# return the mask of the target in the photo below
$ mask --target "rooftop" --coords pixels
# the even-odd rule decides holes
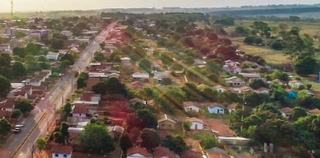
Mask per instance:
[[[161,122],[165,121],[169,121],[173,123],[177,123],[175,121],[167,117],[167,115],[165,114],[163,119],[159,119],[158,122],[158,123]]]
[[[156,158],[176,158],[176,157],[175,153],[174,153],[167,148],[163,147],[160,146],[160,147],[155,148],[153,152],[153,157]]]
[[[198,122],[204,124],[203,120],[193,117],[189,118],[188,118],[185,120],[192,123],[193,122]]]
[[[71,154],[73,150],[72,147],[73,146],[61,145],[56,145],[58,146],[54,146],[52,149],[52,153],[69,154]]]
[[[127,156],[129,156],[137,153],[143,155],[143,156],[148,157],[149,154],[146,148],[138,147],[140,146],[134,146],[136,147],[132,147],[127,150]]]

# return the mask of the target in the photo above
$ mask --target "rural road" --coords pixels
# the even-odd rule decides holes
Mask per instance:
[[[28,117],[23,120],[25,122],[25,126],[19,134],[12,135],[1,149],[0,152],[0,158],[30,158],[32,153],[33,146],[38,138],[42,137],[46,134],[48,129],[55,119],[55,111],[61,107],[64,102],[71,94],[76,83],[76,79],[74,77],[76,71],[84,71],[91,61],[94,53],[100,49],[100,43],[105,40],[105,39],[113,29],[116,23],[112,23],[105,28],[87,47],[83,52],[80,57],[73,66],[73,71],[68,71],[65,75],[43,99],[37,104],[36,108],[32,111]]]

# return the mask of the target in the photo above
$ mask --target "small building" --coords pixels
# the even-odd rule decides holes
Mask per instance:
[[[281,109],[280,110],[280,111],[283,117],[288,118],[290,117],[292,110],[292,108],[286,107]]]
[[[167,148],[159,146],[160,147],[157,147],[154,149],[152,155],[153,153],[153,158],[176,158],[176,157],[175,153],[174,153]]]
[[[239,88],[239,92],[242,93],[250,93],[254,91],[251,87],[247,86],[242,86],[244,87]]]
[[[229,113],[231,113],[235,112],[235,110],[237,106],[237,104],[235,103],[233,103],[229,105],[225,108],[227,109]]]
[[[209,113],[220,114],[224,114],[224,112],[225,110],[223,105],[219,103],[212,103],[208,105],[208,109]]]
[[[50,52],[46,55],[46,59],[51,60],[58,60],[59,58],[59,53],[56,53]]]
[[[131,67],[132,66],[131,61],[132,60],[128,57],[124,57],[122,58],[121,59],[121,63],[126,67]]]
[[[154,78],[158,80],[159,81],[160,81],[164,78],[169,78],[169,72],[167,71],[163,72],[154,72]]]
[[[310,112],[308,113],[316,115],[320,114],[320,110],[316,108],[308,111]]]
[[[73,151],[72,146],[62,145],[56,145],[58,146],[54,146],[52,149],[52,158],[70,158],[72,157],[72,153]]]
[[[10,44],[1,44],[0,47],[0,52],[11,52],[11,48]]]
[[[260,87],[260,88],[254,91],[257,93],[261,93],[268,94],[269,93],[269,89],[264,87]]]
[[[144,88],[144,84],[142,82],[138,81],[135,81],[131,83],[131,88],[134,89],[143,89]]]
[[[90,105],[84,104],[75,104],[71,113],[72,113],[72,117],[79,117],[83,118],[87,117],[88,111],[87,105],[88,106]]]
[[[203,120],[193,117],[191,118],[187,118],[186,121],[191,123],[190,129],[195,130],[203,130],[204,128],[204,124]]]
[[[149,154],[146,148],[138,147],[140,146],[134,146],[136,147],[132,147],[127,150],[127,158],[148,158],[149,156]]]
[[[226,83],[230,86],[239,87],[245,86],[245,81],[244,81],[241,79],[235,76],[228,78],[225,79]]]
[[[230,137],[218,136],[218,142],[221,143],[225,144],[226,145],[248,145],[248,144],[250,141],[250,139],[241,137]]]
[[[199,112],[200,110],[201,109],[197,106],[199,106],[198,103],[194,102],[183,102],[184,107],[185,111],[192,111]]]
[[[296,80],[292,80],[288,82],[288,84],[290,87],[294,86],[298,87],[302,85],[303,85],[300,81]]]
[[[238,74],[244,77],[244,78],[251,79],[260,79],[261,77],[262,76],[258,73],[240,73]]]
[[[225,86],[217,85],[212,88],[215,89],[217,92],[222,93],[228,90],[224,87]]]
[[[172,129],[174,129],[175,128],[176,122],[173,120],[167,117],[167,115],[165,114],[163,119],[158,120],[158,128],[161,129],[167,130]]]
[[[133,79],[149,79],[149,74],[147,73],[141,73],[135,72],[137,73],[133,73],[132,76]]]

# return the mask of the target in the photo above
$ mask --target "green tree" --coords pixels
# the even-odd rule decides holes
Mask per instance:
[[[253,44],[256,36],[249,36],[245,38],[243,42],[247,44]]]
[[[302,58],[298,58],[298,59],[295,64],[294,67],[295,72],[299,75],[304,76],[306,76],[315,72],[315,70],[318,65],[317,60],[310,56],[306,56]]]
[[[106,59],[106,58],[103,53],[99,52],[96,52],[94,55],[94,60],[99,61],[105,61]]]
[[[19,56],[20,58],[24,58],[26,56],[26,52],[25,48],[20,47],[17,47],[13,48],[13,55]]]
[[[104,48],[106,44],[107,43],[104,42],[100,43],[100,45],[101,49],[105,49]]]
[[[254,43],[257,45],[263,44],[263,42],[262,38],[259,37],[255,37],[254,39]]]
[[[16,100],[15,104],[15,108],[18,109],[23,113],[27,112],[31,112],[34,108],[34,106],[30,104],[29,100],[27,99],[23,99],[25,98]]]
[[[285,48],[285,46],[284,42],[280,39],[275,39],[277,40],[273,40],[271,43],[271,48],[275,50],[281,50]]]
[[[120,144],[119,144],[121,148],[124,153],[125,155],[127,151],[127,149],[128,149],[132,147],[133,145],[132,141],[127,132],[125,133],[123,133],[120,138]]]
[[[19,109],[15,109],[13,112],[12,116],[10,117],[15,118],[16,118],[20,117],[22,113]]]
[[[92,90],[96,93],[101,94],[105,94],[107,90],[107,86],[102,82],[100,82],[96,84],[92,87]]]
[[[111,77],[111,78],[107,79],[109,80],[104,81],[104,84],[106,88],[107,86],[106,94],[114,94],[118,95],[127,96],[128,94],[127,90],[124,84],[121,83],[118,78]]]
[[[81,144],[85,149],[89,151],[89,150],[95,153],[102,153],[100,152],[108,153],[114,150],[115,150],[115,145],[112,138],[109,134],[108,130],[104,124],[99,124],[96,123],[92,124],[88,124],[84,129],[84,130],[80,135],[80,142]]]
[[[259,79],[254,79],[256,80],[251,81],[249,84],[250,87],[254,89],[258,89],[262,87],[268,87],[268,86],[263,80]]]
[[[150,73],[151,72],[151,68],[152,64],[150,60],[146,58],[142,58],[139,62],[139,67],[146,71],[146,72]]]
[[[146,148],[150,151],[155,148],[159,146],[161,144],[161,140],[160,136],[157,131],[153,130],[155,129],[150,129],[146,128],[142,131],[141,137],[142,141],[141,146]]]
[[[299,118],[307,116],[307,112],[306,109],[300,107],[297,107],[293,108],[293,109],[291,113],[290,118],[291,119],[294,121],[298,120]]]
[[[60,132],[61,130],[61,134],[66,138],[67,137],[69,137],[69,133],[68,130],[69,126],[66,122],[62,122]]]
[[[292,151],[294,152],[295,156],[298,156],[300,158],[310,158],[311,155],[310,154],[307,149],[306,150],[303,146],[299,145],[301,146],[292,146]]]
[[[51,44],[51,48],[56,49],[62,49],[64,46],[64,41],[61,39],[52,39]]]
[[[183,124],[184,129],[188,131],[190,130],[191,124],[190,122],[186,121],[184,121]]]
[[[68,114],[72,111],[72,105],[70,103],[66,103],[62,108],[62,110]]]
[[[22,32],[18,31],[17,30],[14,34],[16,39],[17,38],[21,38],[26,36],[26,34]]]
[[[162,146],[167,148],[176,153],[179,154],[184,151],[188,149],[187,145],[184,140],[181,136],[175,136],[167,135],[162,141]]]
[[[270,75],[273,80],[276,79],[278,79],[286,82],[289,81],[289,75],[288,74],[284,72],[279,70],[276,70]]]
[[[11,128],[11,124],[5,119],[1,119],[0,122],[0,134],[2,134],[4,136],[10,132]]]
[[[3,76],[1,74],[0,77],[0,93],[4,93],[8,92],[11,88],[11,84],[9,80]]]
[[[17,78],[25,76],[27,73],[27,71],[24,65],[20,62],[15,62],[12,67],[12,75],[15,77],[19,77]]]
[[[61,71],[62,70],[63,70],[70,66],[72,63],[68,60],[63,60],[63,62],[62,60],[59,67]]]
[[[54,132],[53,136],[54,134],[54,141],[59,144],[64,144],[65,142],[65,138],[60,131],[55,131],[57,132]]]
[[[136,111],[136,113],[142,121],[143,121],[147,128],[157,128],[158,122],[157,115],[150,110],[148,109],[140,109]]]
[[[249,35],[249,29],[242,26],[237,26],[235,29],[235,34],[238,35],[245,36]]]
[[[160,83],[164,85],[171,85],[172,83],[172,79],[170,78],[163,78]]]
[[[36,141],[36,145],[37,147],[40,151],[44,150],[47,144],[47,141],[46,140],[42,138],[38,138]]]

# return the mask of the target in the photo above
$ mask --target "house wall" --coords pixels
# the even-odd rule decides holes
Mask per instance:
[[[49,60],[58,60],[58,57],[60,56],[56,55],[48,55],[45,57]]]
[[[245,82],[227,82],[230,86],[234,86],[237,87],[241,86],[245,86]]]
[[[129,156],[126,157],[128,158],[148,158],[138,153],[134,153],[136,154],[133,154]]]
[[[190,129],[197,130],[203,130],[204,128],[202,123],[196,122],[192,122],[190,128]]]
[[[36,86],[41,86],[41,82],[30,82],[29,85]]]
[[[219,88],[215,90],[217,90],[217,92],[221,93],[227,90],[223,88]]]
[[[78,117],[85,118],[86,116],[86,114],[76,113],[72,113],[72,117]]]
[[[174,129],[175,125],[173,122],[167,121],[163,121],[159,123],[159,129]]]
[[[11,108],[3,108],[0,110],[5,111],[11,111],[12,113],[13,109]]]
[[[211,113],[222,114],[224,114],[224,109],[220,107],[211,107],[213,108],[208,107],[208,111]]]
[[[194,111],[199,112],[199,108],[195,106],[187,106],[189,107],[185,107],[185,111]]]
[[[235,112],[235,109],[228,109],[229,113],[231,113]]]
[[[71,158],[72,154],[62,154],[52,153],[52,158]],[[65,157],[65,155],[66,155],[66,156]]]

